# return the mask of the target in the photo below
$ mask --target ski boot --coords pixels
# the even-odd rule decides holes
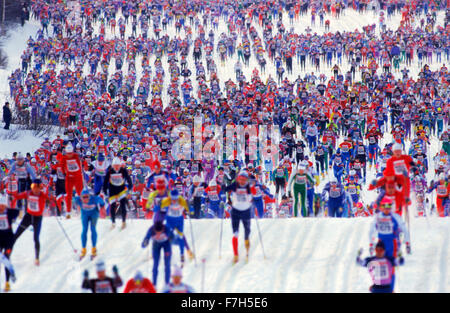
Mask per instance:
[[[11,289],[10,284],[11,283],[7,282],[5,284],[4,292],[9,292]]]
[[[233,260],[233,265],[237,263],[239,259],[238,255],[234,255]]]
[[[248,239],[246,240],[245,240],[246,256],[246,262],[248,262],[249,253],[250,243]]]
[[[187,253],[190,260],[193,260],[194,259],[194,255],[192,251],[191,250],[187,250]]]
[[[91,256],[91,260],[95,258],[97,256],[97,252],[96,247],[92,247]]]
[[[80,256],[80,260],[85,257],[86,253],[86,248],[82,248]]]
[[[38,266],[40,265],[40,263],[39,259],[35,259],[35,265]]]
[[[71,218],[70,213],[67,213],[65,217],[67,218],[65,219],[70,219]]]
[[[115,228],[115,223],[112,223],[111,227],[110,228],[111,230]]]
[[[181,268],[185,267],[184,266],[185,259],[184,255],[181,255],[180,260],[181,264]]]
[[[126,222],[123,222],[121,228],[122,230],[126,228]]]

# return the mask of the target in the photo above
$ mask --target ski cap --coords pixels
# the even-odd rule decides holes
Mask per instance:
[[[392,148],[392,151],[403,151],[403,146],[399,143],[395,143]]]
[[[70,143],[68,143],[65,148],[65,152],[68,153],[72,153],[73,151],[73,145]]]
[[[171,199],[175,200],[178,199],[179,195],[179,193],[177,189],[173,189],[170,193],[170,195]]]
[[[99,260],[96,264],[96,270],[97,272],[101,272],[106,270],[105,262],[103,260]]]
[[[385,250],[385,246],[383,242],[384,241],[380,241],[376,244],[375,248],[380,248],[384,250]]]
[[[112,166],[117,165],[121,165],[122,163],[122,161],[117,157],[115,157],[112,162]]]
[[[201,181],[201,177],[197,175],[196,174],[193,178],[193,183],[200,183]]]
[[[182,277],[182,269],[178,266],[174,266],[173,272],[172,276],[175,277]]]
[[[140,281],[140,283],[143,279],[144,278],[142,272],[139,270],[138,270],[135,275],[134,278],[135,281]]]

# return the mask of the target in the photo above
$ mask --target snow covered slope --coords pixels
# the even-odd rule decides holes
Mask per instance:
[[[243,258],[232,267],[231,225],[229,220],[223,220],[222,258],[219,259],[220,220],[192,220],[197,258],[197,267],[192,260],[186,264],[184,270],[184,280],[201,292],[201,259],[205,257],[205,292],[332,292],[349,292],[362,293],[367,292],[371,282],[367,269],[356,266],[355,261],[357,250],[364,247],[363,257],[367,254],[370,218],[341,219],[321,218],[296,218],[292,219],[268,219],[259,221],[266,258],[264,259],[255,219],[252,223],[250,260],[246,265]],[[34,246],[31,231],[26,231],[18,240],[12,255],[12,261],[16,268],[18,279],[13,286],[13,292],[81,292],[82,272],[88,268],[91,277],[95,276],[95,263],[86,259],[81,262],[75,261],[71,246],[65,238],[54,217],[44,218],[41,236],[41,267],[33,266]],[[395,292],[450,292],[450,218],[411,219],[412,254],[405,257],[405,265],[398,269]],[[110,220],[100,220],[98,225],[99,241],[98,245],[99,255],[107,263],[107,274],[112,275],[111,267],[116,264],[124,281],[132,277],[138,269],[151,278],[153,260],[147,261],[148,251],[141,248],[141,242],[151,224],[150,220],[129,220],[126,230],[110,229]],[[62,221],[63,226],[77,249],[80,247],[81,221],[76,218]],[[159,291],[163,284],[163,260],[161,260],[157,286]],[[172,265],[179,263],[179,248],[173,245]],[[185,230],[189,243],[192,247],[192,242],[189,224],[186,219]],[[239,244],[241,254],[245,253],[242,228]]]

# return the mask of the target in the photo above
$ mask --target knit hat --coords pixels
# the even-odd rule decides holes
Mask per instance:
[[[105,271],[106,269],[105,262],[103,260],[99,260],[96,264],[96,271],[98,272]]]

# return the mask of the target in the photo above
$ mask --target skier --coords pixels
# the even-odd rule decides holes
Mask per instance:
[[[328,193],[328,217],[342,217],[343,213],[343,209],[345,197],[345,193],[344,186],[334,177],[332,177],[329,183],[326,184],[324,188],[321,196],[324,202],[326,193]]]
[[[115,220],[116,214],[119,209],[121,210],[122,220],[122,229],[126,228],[127,196],[129,199],[128,191],[132,189],[132,181],[130,177],[126,168],[122,166],[122,161],[117,157],[115,157],[112,162],[111,166],[107,170],[104,182],[103,189],[105,195],[108,195],[110,207],[110,211],[112,223],[112,228],[116,227],[115,226]]]
[[[92,293],[117,293],[117,288],[121,287],[123,283],[121,277],[119,276],[118,269],[115,264],[112,269],[114,274],[114,278],[106,276],[106,268],[105,264],[103,260],[99,260],[96,264],[96,269],[98,277],[94,279],[89,279],[89,274],[86,269],[83,274],[84,278],[82,285],[82,289],[87,289],[92,291]]]
[[[40,179],[35,179],[31,185],[31,191],[27,191],[17,194],[15,198],[18,200],[23,199],[27,199],[27,210],[14,235],[13,241],[15,243],[25,230],[31,225],[33,226],[35,249],[35,265],[39,266],[40,243],[39,238],[42,223],[43,213],[45,209],[46,201],[50,201],[48,195],[42,191],[44,187]]]
[[[5,266],[6,277],[5,288],[5,292],[10,291],[10,277],[14,282],[14,270],[10,264],[9,259],[13,245],[14,241],[14,236],[12,228],[12,224],[14,219],[19,215],[19,211],[15,209],[8,209],[8,200],[6,196],[0,195],[0,263],[3,263]]]
[[[233,234],[232,243],[234,255],[233,263],[237,263],[239,258],[238,255],[238,237],[240,221],[242,221],[244,228],[244,233],[246,253],[246,258],[248,259],[250,244],[249,237],[250,233],[251,209],[253,202],[252,192],[249,183],[249,176],[247,172],[241,171],[238,175],[235,182],[234,182],[225,188],[225,192],[229,194],[229,199],[231,203],[232,210],[231,211],[231,221]]]
[[[97,235],[96,226],[99,215],[99,206],[103,208],[105,204],[102,198],[98,196],[92,194],[88,189],[84,189],[82,192],[80,197],[75,197],[74,202],[75,206],[81,210],[82,232],[81,236],[82,248],[80,259],[86,255],[87,235],[89,223],[90,225],[92,246],[92,250],[91,259],[97,255],[96,245],[97,241]]]
[[[400,233],[404,234],[403,240],[406,244],[406,250],[409,255],[411,251],[409,234],[403,221],[397,213],[391,213],[393,203],[392,199],[384,198],[380,203],[380,212],[376,214],[370,228],[369,238],[370,242],[369,249],[371,255],[373,255],[375,241],[382,241],[385,247],[385,254],[389,257],[397,257],[400,250]],[[392,289],[394,288],[395,276],[393,273],[392,282]]]
[[[172,282],[167,285],[162,292],[163,293],[195,293],[194,289],[190,286],[182,282],[182,271],[180,267],[175,267],[173,271],[172,278]]]
[[[374,284],[370,288],[371,293],[392,293],[394,288],[394,267],[397,266],[403,265],[404,261],[403,257],[394,258],[394,257],[385,255],[385,248],[384,243],[381,241],[376,244],[375,251],[375,256],[373,256],[362,259],[360,257],[362,250],[359,251],[356,261],[359,265],[363,266],[368,268]]]
[[[155,186],[156,191],[154,191],[149,195],[146,206],[146,210],[149,211],[148,217],[152,219],[152,214],[153,216],[154,222],[158,221],[164,221],[166,212],[163,212],[160,207],[162,200],[168,196],[168,191],[166,185],[166,180],[161,177],[156,179]]]
[[[153,240],[152,249],[153,265],[153,269],[152,282],[155,287],[157,284],[158,269],[160,258],[161,250],[165,251],[164,252],[165,279],[165,283],[168,284],[170,279],[171,253],[172,255],[171,245],[171,241],[173,238],[173,234],[168,227],[165,226],[161,220],[157,220],[151,228],[148,231],[142,243],[142,248],[146,248],[148,245],[150,240]]]
[[[156,291],[153,285],[149,279],[144,277],[142,273],[139,271],[137,271],[134,277],[129,280],[125,286],[123,293],[156,293]]]
[[[166,226],[172,234],[174,232],[174,239],[173,243],[177,242],[179,244],[181,259],[181,263],[184,264],[184,253],[185,243],[187,243],[184,233],[184,214],[189,214],[189,208],[187,202],[184,197],[180,196],[180,195],[177,189],[173,189],[170,193],[169,197],[162,200],[161,205],[161,211],[167,212],[165,217],[166,221]],[[187,252],[190,259],[193,259],[193,254],[187,246]]]
[[[289,195],[293,184],[294,204],[294,208],[293,206],[294,212],[294,218],[299,216],[298,212],[299,194],[301,198],[301,217],[308,217],[308,211],[306,203],[307,199],[306,189],[307,187],[307,181],[314,185],[314,181],[310,174],[306,172],[306,167],[304,164],[300,164],[298,168],[298,172],[292,175],[289,181],[288,185]]]
[[[62,156],[61,162],[62,168],[63,173],[65,177],[66,184],[65,188],[66,196],[67,213],[66,218],[70,218],[70,214],[72,207],[72,199],[73,189],[75,188],[78,197],[81,193],[83,188],[83,183],[82,166],[80,158],[78,154],[74,152],[72,143],[68,143],[65,148],[66,154]]]

